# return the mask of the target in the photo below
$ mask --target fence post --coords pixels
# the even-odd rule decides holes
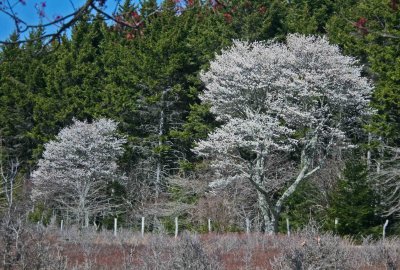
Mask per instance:
[[[290,227],[289,218],[286,218],[287,232],[287,236],[290,237]]]
[[[208,222],[208,232],[211,233],[212,229],[211,224],[211,220],[209,217]]]
[[[117,236],[117,218],[114,218],[114,236]]]
[[[389,220],[386,220],[383,226],[383,240],[385,240],[386,232],[386,228],[389,222]]]
[[[95,219],[93,222],[93,225],[96,231],[99,229],[100,222],[99,225],[97,225]]]
[[[337,218],[336,217],[334,221],[335,233],[337,233],[337,230],[339,219]]]
[[[178,234],[178,217],[175,217],[175,238],[177,238]]]
[[[145,223],[145,217],[142,217],[141,220],[141,233],[142,237],[144,237]]]
[[[88,228],[89,226],[89,218],[87,210],[85,213],[85,228]]]
[[[249,218],[246,218],[246,233],[249,234],[250,232],[250,222]]]

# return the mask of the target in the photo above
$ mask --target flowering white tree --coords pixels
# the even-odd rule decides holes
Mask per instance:
[[[300,182],[317,172],[335,148],[349,146],[346,142],[347,135],[359,127],[362,116],[369,114],[368,101],[372,88],[367,79],[361,77],[361,69],[354,58],[342,55],[338,47],[330,44],[324,37],[289,35],[286,44],[257,42],[252,43],[235,41],[232,47],[224,51],[211,62],[209,71],[202,73],[201,78],[207,87],[201,100],[212,105],[211,110],[224,124],[209,135],[208,139],[199,142],[194,151],[213,161],[212,165],[216,171],[217,179],[210,184],[213,188],[222,187],[236,180],[249,180],[257,191],[259,206],[263,217],[266,232],[276,232],[278,220],[282,207],[286,200],[296,189]],[[290,156],[297,163],[291,177],[287,177],[288,173],[279,173],[286,168],[271,168],[266,162],[277,156]]]
[[[100,213],[107,214],[114,208],[106,189],[109,183],[113,181],[120,181],[124,178],[118,174],[117,158],[123,154],[123,144],[127,141],[124,137],[117,135],[117,123],[108,119],[99,119],[91,123],[76,121],[70,126],[61,130],[55,139],[46,144],[43,156],[39,161],[37,170],[32,173],[33,186],[32,197],[36,201],[44,198],[54,201],[64,209],[69,211],[76,222],[87,225],[90,218]]]

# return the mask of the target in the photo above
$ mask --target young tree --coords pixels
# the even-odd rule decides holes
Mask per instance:
[[[94,217],[99,214],[108,214],[114,206],[107,188],[109,184],[115,181],[121,181],[124,177],[118,175],[117,158],[123,154],[123,144],[127,141],[123,137],[116,134],[117,123],[107,119],[99,119],[91,123],[76,121],[72,125],[61,130],[55,140],[46,144],[42,159],[38,162],[38,169],[32,173],[33,188],[32,195],[34,202],[44,197],[59,204],[62,210],[67,210],[78,223],[87,225],[90,218]]]
[[[336,187],[329,195],[330,199],[330,203],[327,211],[327,215],[329,219],[326,224],[329,229],[333,230],[342,235],[351,235],[358,236],[381,233],[382,218],[379,215],[382,211],[378,194],[374,190],[368,178],[368,173],[366,164],[359,160],[359,157],[349,159],[347,162],[343,172],[343,177],[338,182]],[[334,226],[334,220],[338,218],[338,224]]]
[[[264,220],[266,232],[276,232],[278,221],[283,204],[293,193],[299,184],[319,170],[323,165],[325,160],[333,154],[335,150],[350,144],[346,142],[346,137],[360,127],[361,116],[368,114],[368,100],[372,87],[366,79],[361,77],[361,67],[357,66],[354,58],[341,55],[338,47],[330,44],[325,38],[311,36],[289,35],[286,44],[256,42],[252,43],[236,41],[232,47],[224,51],[211,62],[210,70],[201,74],[202,79],[206,86],[206,90],[202,96],[203,101],[211,104],[211,110],[224,124],[209,136],[207,140],[200,141],[195,149],[200,155],[211,159],[220,179],[210,183],[213,187],[228,185],[231,181],[244,179],[252,183],[257,193],[259,206]],[[285,168],[269,166],[268,160],[284,156],[296,163],[292,175],[287,175]]]

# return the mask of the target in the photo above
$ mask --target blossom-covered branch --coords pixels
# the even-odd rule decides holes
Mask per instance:
[[[275,43],[235,41],[232,47],[225,50],[211,63],[209,71],[202,73],[201,77],[207,89],[201,97],[203,101],[211,104],[211,110],[224,124],[209,136],[206,140],[200,141],[194,151],[203,157],[211,159],[216,173],[216,181],[211,183],[211,187],[225,186],[236,180],[249,180],[256,189],[266,231],[271,232],[276,231],[280,212],[287,198],[291,196],[301,182],[318,171],[332,152],[339,147],[351,146],[346,136],[363,126],[361,120],[372,112],[367,108],[372,87],[367,79],[361,76],[361,68],[354,58],[342,55],[338,47],[330,44],[327,39],[313,36],[289,35],[286,44]],[[268,166],[268,160],[275,156],[291,158],[289,152],[299,157],[297,161],[297,170],[293,172],[292,176],[282,180],[279,192],[276,188],[276,178],[270,178],[271,172],[278,169]]]

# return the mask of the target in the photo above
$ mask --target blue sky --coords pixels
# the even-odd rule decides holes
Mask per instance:
[[[38,24],[42,20],[43,23],[47,23],[53,20],[58,16],[64,16],[73,12],[74,8],[72,4],[76,7],[81,6],[86,0],[20,0],[9,0],[11,4],[17,3],[15,7],[15,10],[20,18],[30,24]],[[15,29],[14,21],[6,15],[0,11],[0,40],[4,40],[8,38]],[[112,13],[114,10],[116,5],[119,1],[115,0],[108,0],[106,3],[107,7],[106,8],[108,12]],[[36,6],[40,6],[45,1],[44,13],[45,11],[45,17],[40,20]],[[51,28],[47,29],[48,33],[55,30],[55,28]],[[25,2],[25,5],[21,4],[21,2]],[[0,1],[1,2],[5,3],[8,1]],[[122,3],[125,1],[120,1]]]

